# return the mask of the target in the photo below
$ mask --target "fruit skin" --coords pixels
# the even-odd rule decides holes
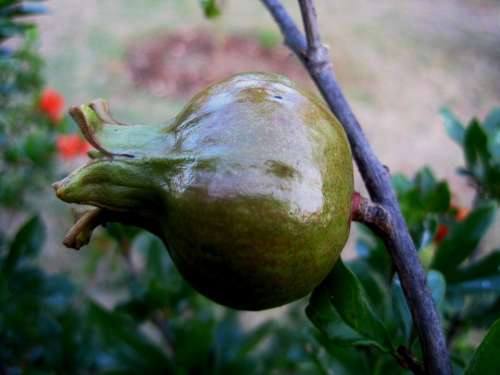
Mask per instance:
[[[244,73],[215,84],[196,95],[176,118],[164,125],[120,125],[94,108],[82,105],[80,125],[92,129],[94,143],[105,153],[113,153],[112,157],[103,156],[87,164],[56,185],[56,195],[65,201],[92,205],[123,214],[124,220],[148,229],[161,237],[181,274],[199,292],[217,302],[236,309],[259,310],[282,305],[305,296],[324,279],[338,258],[349,234],[353,178],[351,154],[347,139],[341,125],[316,97],[308,93],[283,76],[263,73]]]

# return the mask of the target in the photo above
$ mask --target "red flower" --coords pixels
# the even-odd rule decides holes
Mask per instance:
[[[456,220],[460,222],[466,219],[470,212],[470,211],[468,208],[464,207],[458,207],[457,210],[455,217]]]
[[[64,159],[71,159],[79,156],[84,155],[90,150],[90,146],[88,142],[87,142],[76,134],[70,134],[66,135],[59,135],[57,139],[57,149],[60,156]]]
[[[61,121],[63,117],[64,105],[64,97],[55,90],[51,89],[45,89],[42,94],[39,104],[40,110],[48,116],[53,122],[57,122]]]
[[[439,243],[447,236],[448,232],[449,231],[447,226],[443,224],[439,224],[438,226],[434,240],[437,243]]]

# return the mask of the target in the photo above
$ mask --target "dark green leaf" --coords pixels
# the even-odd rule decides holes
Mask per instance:
[[[486,170],[490,157],[488,149],[488,140],[484,131],[477,120],[473,120],[466,130],[464,140],[464,150],[467,168],[477,177],[481,179],[485,177]]]
[[[22,257],[33,257],[37,255],[41,249],[45,241],[45,228],[40,218],[36,215],[31,218],[20,228],[10,245],[10,249],[4,264],[4,270],[8,272],[13,269]]]
[[[426,205],[426,210],[430,212],[435,212],[442,213],[447,211],[450,205],[451,195],[448,184],[447,182],[441,182],[436,185],[434,189],[428,193],[425,197]]]
[[[125,370],[129,373],[136,373],[159,374],[172,373],[172,365],[160,348],[143,335],[127,316],[113,312],[107,310],[95,303],[91,303],[89,307],[88,315],[90,323],[94,329],[98,329],[99,338],[107,349],[109,354],[113,356],[116,360],[115,371],[121,371]]]
[[[363,226],[358,224],[358,228],[360,228],[363,234],[362,238],[358,239],[356,243],[356,249],[358,256],[364,260],[376,272],[380,273],[384,277],[390,278],[391,266],[390,257],[386,248],[383,242],[379,237],[375,236],[371,230]]]
[[[314,291],[309,304],[306,309],[306,313],[313,323],[332,340],[344,345],[373,345],[384,351],[390,351],[391,345],[387,330],[374,312],[359,279],[339,260],[324,282]]]
[[[27,157],[34,163],[40,166],[44,166],[51,158],[55,149],[52,141],[46,132],[42,131],[37,131],[26,136],[24,144],[24,151]]]
[[[359,258],[347,264],[358,278],[364,289],[372,307],[380,319],[386,324],[387,329],[393,321],[392,317],[393,313],[392,304],[390,297],[390,292],[388,283],[384,275],[372,269],[372,267],[363,259]]]
[[[413,323],[412,317],[398,277],[395,276],[392,287],[392,292],[394,303],[395,314],[399,321],[400,326],[407,344],[409,343],[409,341]],[[427,273],[427,283],[430,289],[434,301],[439,310],[441,311],[444,300],[446,288],[446,282],[442,274],[436,271],[432,270]]]
[[[364,336],[345,323],[331,303],[329,293],[327,288],[320,286],[313,291],[308,305],[306,309],[306,313],[308,317],[312,322],[332,343],[343,346],[367,346],[372,345],[377,347],[382,350],[386,350],[383,344],[377,340]]]
[[[498,350],[500,347],[500,320],[497,320],[490,329],[480,345],[475,352],[471,361],[465,371],[465,375],[497,375],[500,368],[500,358]]]
[[[176,349],[176,363],[185,368],[189,369],[193,373],[200,373],[211,362],[212,358],[211,350],[214,338],[214,334],[215,322],[212,316],[201,314],[195,318],[177,323],[172,321],[173,331],[173,337],[172,344]],[[193,362],[193,358],[196,358],[196,362]]]
[[[462,263],[476,248],[484,234],[491,224],[494,218],[496,208],[494,204],[489,204],[477,208],[463,221],[452,227],[450,232],[437,249],[432,265],[432,267],[444,273],[442,274],[448,275]]]
[[[48,12],[46,7],[42,5],[36,4],[20,3],[1,9],[0,10],[0,17],[30,16],[33,15],[45,14]]]
[[[444,125],[448,134],[454,141],[460,145],[462,145],[464,140],[464,136],[465,130],[463,125],[451,111],[446,108],[444,108],[439,111],[442,116],[444,121]]]
[[[327,363],[323,365],[326,374],[345,375],[350,375],[354,374],[359,375],[371,375],[370,367],[365,355],[355,348],[343,347],[329,341],[328,338],[323,335],[319,334],[316,339],[325,350],[325,360],[321,355],[321,351],[317,350],[311,351],[311,354],[317,356],[318,361],[322,360]],[[379,351],[376,355],[380,355]]]
[[[398,320],[398,324],[402,331],[405,342],[405,344],[409,342],[410,337],[413,323],[411,313],[409,309],[398,277],[395,277],[393,282],[392,289],[393,304],[396,316]]]
[[[475,262],[464,267],[460,268],[455,272],[451,273],[448,278],[450,282],[464,281],[476,279],[494,275],[500,273],[500,250],[496,250]]]

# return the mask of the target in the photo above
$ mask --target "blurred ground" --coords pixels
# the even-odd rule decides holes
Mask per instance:
[[[438,114],[440,106],[448,106],[465,120],[475,116],[482,118],[490,108],[500,103],[500,2],[491,0],[408,0],[403,2],[395,0],[364,1],[358,0],[316,1],[324,40],[330,48],[338,77],[380,159],[393,170],[411,174],[423,165],[431,165],[440,177],[449,179],[460,203],[466,204],[471,195],[463,180],[456,176],[455,169],[462,162],[459,150],[447,137]],[[262,44],[274,44],[280,37],[277,28],[259,1],[227,1],[222,17],[213,22],[204,20],[196,0],[87,0],[83,3],[76,0],[48,0],[52,15],[40,19],[42,51],[47,60],[46,71],[49,85],[63,92],[71,105],[99,97],[108,98],[117,118],[130,122],[162,122],[178,112],[186,100],[166,89],[161,90],[149,84],[137,85],[138,79],[130,65],[141,60],[141,51],[173,32],[200,29],[213,36],[214,41],[223,41],[231,35],[254,37]],[[296,1],[283,1],[298,19]],[[182,61],[188,68],[200,63],[195,58]],[[259,61],[255,68],[274,70],[275,65],[262,66]],[[170,52],[166,49],[160,49],[158,60]],[[308,81],[307,76],[297,73],[296,79]],[[240,68],[252,69],[252,60]],[[224,64],[224,59],[217,59],[213,64]],[[284,56],[292,63],[294,58]],[[206,70],[208,66],[197,66]]]

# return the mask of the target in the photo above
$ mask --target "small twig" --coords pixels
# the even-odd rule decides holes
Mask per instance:
[[[425,375],[425,370],[422,364],[413,356],[411,352],[408,348],[404,346],[400,346],[397,350],[395,357],[398,362],[400,366],[411,371],[416,375]]]
[[[320,41],[316,17],[311,0],[299,0],[306,33],[306,38],[282,5],[279,0],[261,0],[276,21],[284,37],[285,43],[297,56],[302,62],[319,89],[330,109],[340,121],[346,131],[356,163],[361,174],[372,201],[383,206],[390,216],[392,229],[382,237],[390,253],[400,279],[419,336],[427,374],[451,374],[451,364],[439,317],[426,281],[426,277],[402,214],[394,191],[391,184],[390,174],[376,156],[338,83],[330,60],[327,53],[318,54],[313,51],[326,50],[316,46]]]
[[[299,0],[302,18],[304,25],[308,46],[308,54],[309,56],[322,47],[320,39],[318,24],[313,21],[317,18],[315,8],[313,3],[309,1]]]
[[[328,56],[328,51],[325,46],[321,43],[319,29],[316,19],[316,13],[314,5],[312,1],[303,0],[299,0],[303,22],[307,40],[307,53],[303,56],[309,60],[309,65],[314,69],[321,69],[323,64],[330,65],[330,60]]]

